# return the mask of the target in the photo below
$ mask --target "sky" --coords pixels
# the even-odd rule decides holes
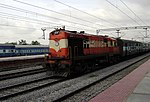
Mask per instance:
[[[49,41],[48,40],[50,32],[57,26],[65,26],[67,30],[84,31],[89,34],[96,34],[96,29],[117,28],[122,27],[145,26],[150,26],[150,0],[1,0],[0,3],[0,43],[11,42],[17,42],[22,39],[27,41],[28,44],[32,41],[38,40],[41,44],[48,45]],[[137,30],[122,30],[120,36],[125,39],[150,42],[148,38],[143,39],[146,33],[146,31],[142,29]],[[116,31],[99,32],[99,35],[107,35],[113,37],[117,37]],[[43,34],[41,28],[48,27],[45,32],[45,40],[42,36]],[[150,34],[149,29],[147,32],[148,36]]]

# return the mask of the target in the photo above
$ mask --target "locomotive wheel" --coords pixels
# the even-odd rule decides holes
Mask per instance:
[[[47,73],[45,74],[52,76],[66,77],[70,76],[70,66],[68,65],[60,64],[62,65],[57,65],[53,64],[55,65],[50,64],[46,64],[45,66],[47,70]]]

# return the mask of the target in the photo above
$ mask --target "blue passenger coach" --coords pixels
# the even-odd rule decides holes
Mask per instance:
[[[11,56],[15,56],[15,46],[11,44],[0,44],[0,57],[6,57]]]
[[[19,45],[5,44],[0,44],[0,57],[5,57],[20,56],[34,55],[47,54],[48,52],[48,46],[44,45]]]
[[[44,45],[15,45],[16,53],[17,56],[21,56],[30,55],[34,55],[47,54],[48,52],[48,46]]]

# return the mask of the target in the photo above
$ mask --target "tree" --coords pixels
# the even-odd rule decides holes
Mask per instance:
[[[17,45],[17,42],[7,42],[4,44],[10,44]]]
[[[39,45],[41,44],[37,41],[33,41],[32,40],[31,45]]]
[[[26,41],[26,40],[21,39],[19,42],[19,45],[28,45]]]

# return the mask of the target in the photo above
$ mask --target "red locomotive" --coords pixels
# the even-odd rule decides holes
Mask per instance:
[[[127,57],[133,55],[148,51],[150,50],[150,44],[148,43],[143,43],[135,41],[129,40],[125,40],[117,38],[117,39],[106,36],[97,35],[85,34],[84,31],[83,31],[79,33],[76,31],[70,31],[63,29],[56,29],[50,33],[50,37],[49,39],[50,43],[49,48],[49,53],[47,57],[46,56],[46,61],[45,66],[48,70],[47,72],[52,74],[56,76],[65,76],[65,77],[72,74],[84,72],[94,70],[95,66],[100,64],[100,62],[105,61],[109,63],[114,61],[118,61],[118,59]]]
[[[48,70],[48,72],[53,74],[54,75],[63,76],[67,76],[73,73],[79,73],[84,72],[88,70],[93,70],[92,68],[98,63],[99,63],[100,60],[105,59],[108,61],[111,59],[116,60],[120,55],[120,50],[118,45],[117,44],[117,40],[113,38],[110,37],[97,35],[85,34],[84,31],[83,31],[79,33],[76,31],[70,31],[63,29],[56,29],[50,33],[50,36],[49,41],[50,39],[49,53],[46,60],[46,66]]]

